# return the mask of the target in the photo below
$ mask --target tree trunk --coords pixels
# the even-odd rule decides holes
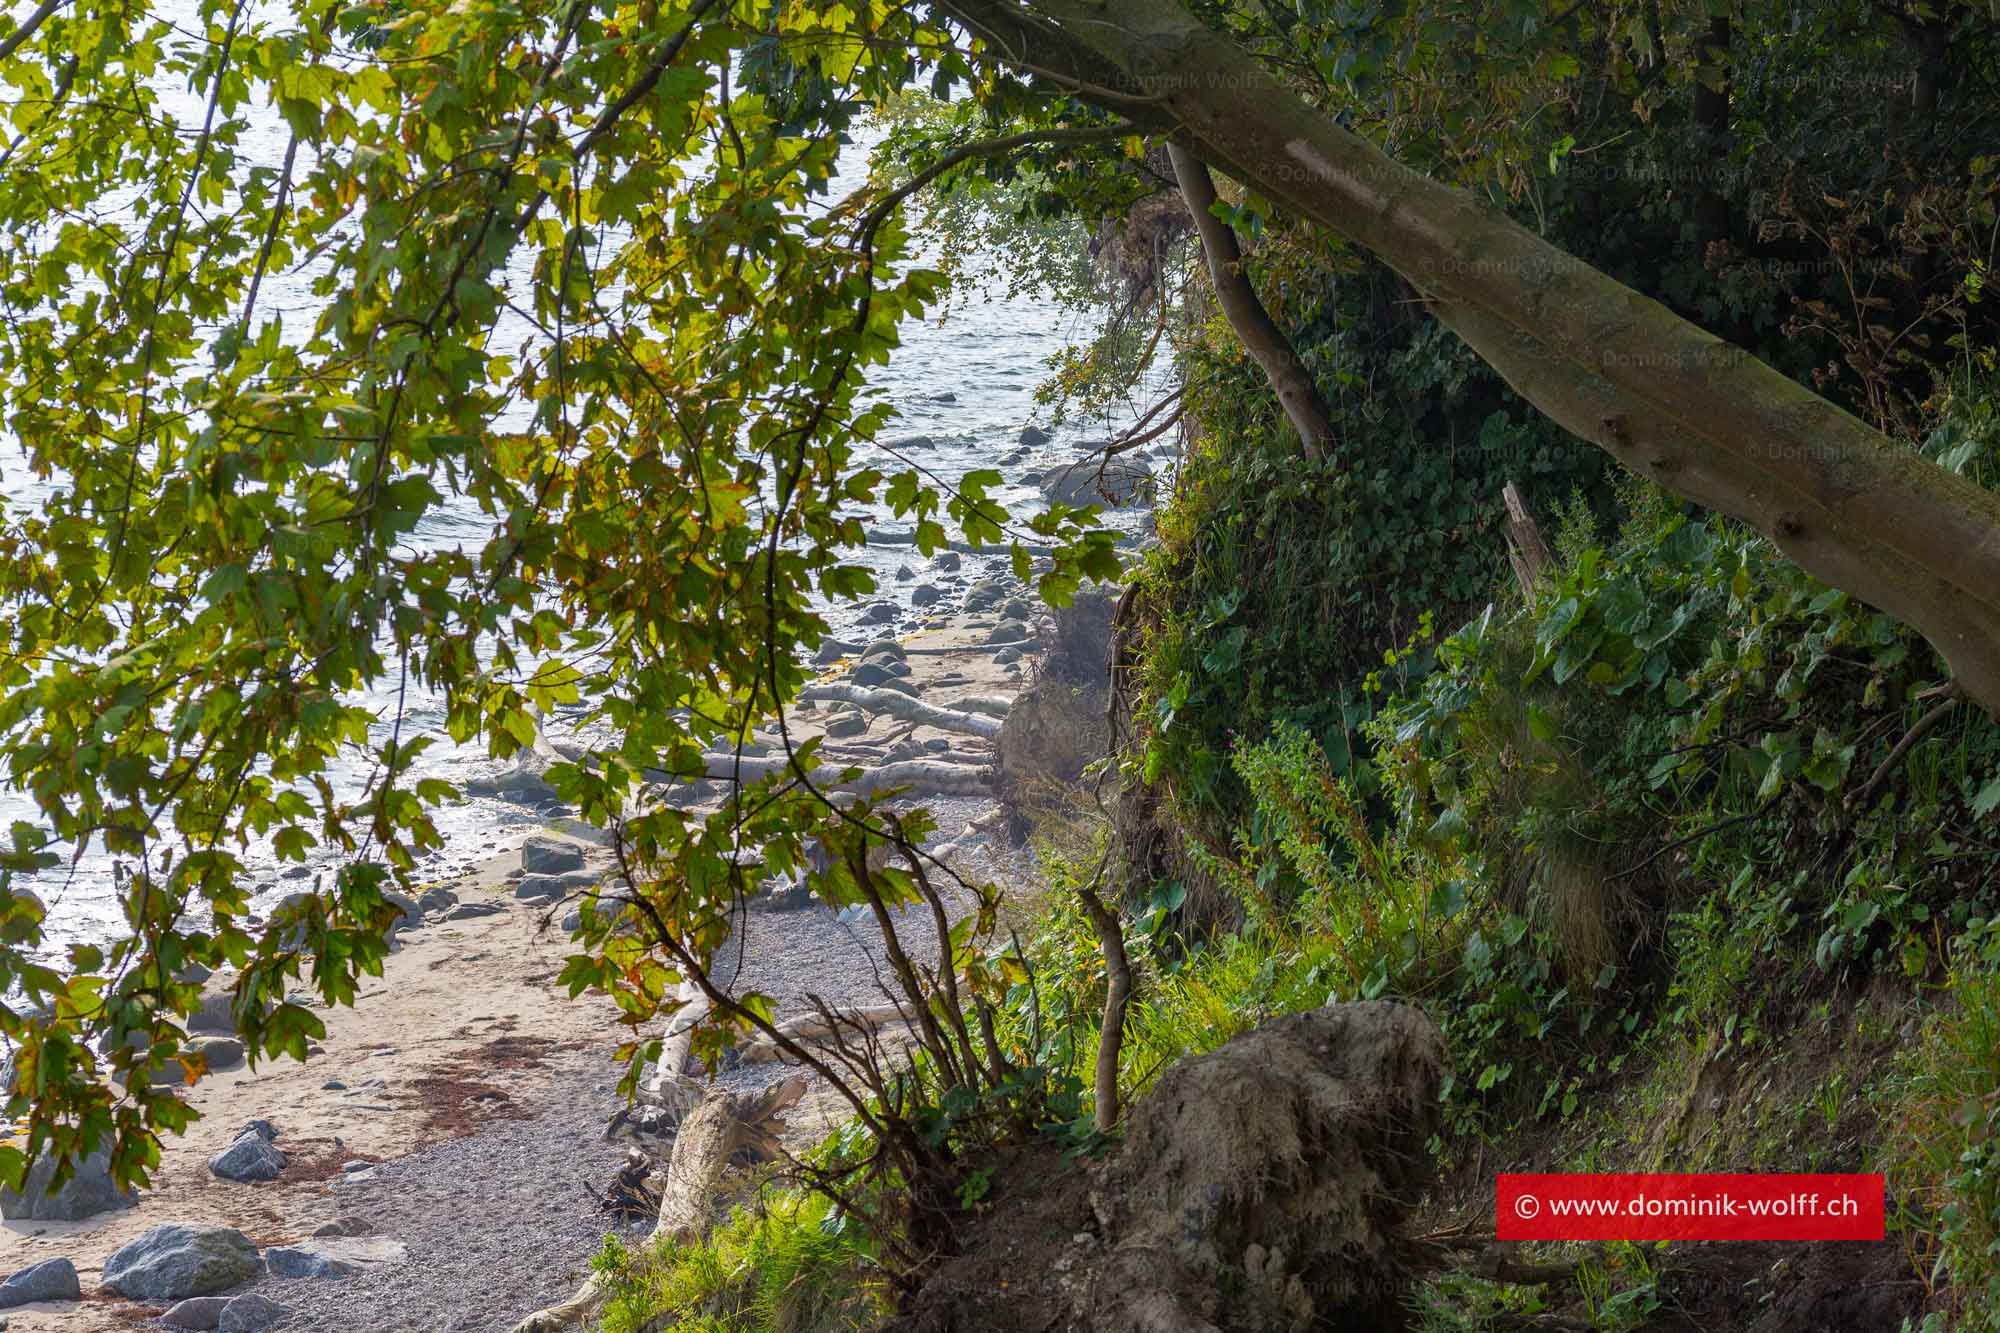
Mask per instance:
[[[1219,306],[1246,350],[1259,364],[1298,435],[1307,458],[1318,460],[1333,434],[1328,413],[1313,380],[1292,345],[1267,312],[1243,271],[1240,246],[1233,229],[1212,213],[1217,198],[1207,166],[1182,147],[1170,143],[1169,152],[1179,186],[1195,222]]]
[[[1003,58],[1040,64],[1045,46],[1077,66],[1077,47],[1119,71],[1112,87],[1101,73],[1079,96],[1168,121],[1189,150],[1304,217],[1339,231],[1389,264],[1425,295],[1433,310],[1530,401],[1565,427],[1673,491],[1756,527],[1805,570],[1913,625],[1944,656],[1965,692],[2000,717],[2000,497],[1920,457],[1766,365],[1539,238],[1468,195],[1410,171],[1293,95],[1241,48],[1165,0],[1036,0],[1032,13],[995,0],[946,0],[945,7],[979,31],[1026,43]]]
[[[1692,100],[1692,116],[1702,151],[1718,171],[1727,157],[1729,124],[1731,21],[1727,15],[1712,16],[1708,33],[1697,46],[1695,57],[1697,71]],[[1728,237],[1730,219],[1727,201],[1716,186],[1715,175],[1706,175],[1696,195],[1692,215],[1696,230],[1698,250],[1697,257],[1705,262],[1707,247]],[[1706,68],[1716,71],[1714,85],[1701,74]]]

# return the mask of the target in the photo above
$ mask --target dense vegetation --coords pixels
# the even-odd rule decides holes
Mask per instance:
[[[917,546],[1005,543],[1052,603],[1118,565],[1090,509],[1007,516],[980,471],[952,491],[857,461],[890,420],[864,381],[947,278],[917,265],[902,204],[934,185],[932,221],[1111,311],[1105,337],[1057,366],[1050,397],[1088,412],[1167,359],[1186,455],[1130,603],[1115,822],[1042,814],[1052,890],[1016,946],[996,947],[990,896],[937,978],[900,977],[927,1028],[914,1065],[829,1068],[856,1122],[704,1244],[605,1255],[610,1327],[795,1327],[877,1317],[958,1243],[1027,1144],[1088,1154],[1162,1068],[1277,1013],[1357,996],[1414,999],[1452,1042],[1439,1218],[1472,1212],[1490,1164],[1885,1167],[1939,1324],[1980,1327],[2000,1301],[1993,1033],[2000,1019],[1992,494],[2000,468],[1995,262],[2000,36],[1972,4],[1114,5],[1127,29],[1051,4],[296,4],[276,13],[207,0],[189,27],[141,5],[42,6],[2,38],[14,140],[0,157],[0,350],[8,423],[51,498],[0,526],[0,755],[44,818],[14,828],[0,878],[89,842],[118,858],[129,936],[48,956],[45,903],[0,881],[0,1030],[18,1050],[10,1111],[32,1115],[26,1151],[0,1145],[0,1173],[113,1140],[120,1177],[142,1177],[188,1111],[153,1080],[180,1061],[196,966],[236,969],[236,1018],[261,1055],[301,1052],[318,1025],[299,992],[347,1002],[384,957],[389,888],[430,845],[447,783],[409,780],[420,745],[352,700],[395,679],[444,696],[451,733],[505,757],[534,741],[536,707],[585,703],[612,738],[549,776],[585,819],[616,826],[633,897],[585,920],[565,979],[622,1005],[635,1077],[686,982],[716,1001],[699,1051],[773,1024],[768,999],[716,992],[705,968],[743,894],[833,847],[812,889],[836,906],[936,903],[917,848],[928,823],[826,801],[812,749],[710,818],[636,802],[647,773],[698,777],[794,696],[826,628],[813,599],[865,596],[863,505],[915,520]],[[1329,433],[1306,439],[1273,395],[1272,362],[1199,265],[1188,223],[1223,221],[1248,254],[1239,272],[1323,402]],[[267,837],[286,859],[337,847],[344,866],[274,930],[249,932],[241,847]],[[1649,1255],[1597,1255],[1568,1300],[1605,1327],[1641,1323],[1660,1296]],[[1545,1295],[1438,1280],[1422,1298],[1440,1328],[1528,1314]],[[1550,534],[1556,559],[1523,587],[1509,580],[1502,487],[1513,481]],[[860,116],[895,120],[870,186],[826,206],[836,161]],[[1110,1088],[1091,1076],[1119,938],[1137,984]],[[1169,136],[1224,176],[1221,203],[1190,220],[1159,146]],[[469,549],[410,540],[450,493],[489,520]],[[321,305],[297,328],[258,304],[269,273],[306,273]],[[1415,226],[1385,227],[1356,191],[1369,170],[1403,183]],[[1242,152],[1281,119],[1346,165]],[[254,160],[244,134],[272,113],[284,122],[283,165]],[[1176,42],[1212,79],[1163,77],[1151,41]],[[159,79],[184,81],[201,110],[178,126]],[[363,760],[365,789],[335,791],[334,760]],[[1115,263],[1082,267],[1071,244],[1087,229]],[[1398,163],[1491,205],[1417,189]],[[883,841],[911,868],[869,869]]]

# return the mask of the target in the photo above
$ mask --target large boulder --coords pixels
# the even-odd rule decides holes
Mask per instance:
[[[41,1301],[77,1301],[82,1298],[76,1267],[68,1257],[58,1257],[41,1262],[13,1274],[0,1284],[0,1309]]]
[[[1074,506],[1105,505],[1114,508],[1152,501],[1156,484],[1150,471],[1141,464],[1122,456],[1105,460],[1091,458],[1054,468],[1042,475],[1037,483],[1046,501]]]
[[[244,1064],[246,1056],[246,1046],[237,1036],[219,1035],[194,1036],[183,1045],[186,1054],[202,1057],[209,1072],[222,1072],[234,1069]]]
[[[153,1228],[114,1252],[104,1263],[103,1284],[125,1296],[138,1300],[173,1301],[222,1291],[255,1277],[263,1268],[256,1245],[245,1235],[234,1228],[165,1224]]]
[[[417,900],[419,909],[422,915],[428,917],[441,917],[452,910],[458,903],[457,895],[451,890],[442,886],[434,886],[424,891]]]
[[[117,1189],[111,1178],[109,1149],[103,1149],[78,1162],[73,1176],[61,1187],[51,1192],[50,1183],[56,1164],[54,1158],[44,1157],[29,1168],[20,1192],[0,1186],[0,1215],[10,1220],[52,1220],[75,1221],[109,1210],[133,1207],[137,1201],[134,1193]]]
[[[571,842],[543,837],[530,837],[521,848],[521,868],[530,875],[557,875],[582,869],[585,863],[585,853],[583,848]]]
[[[210,1171],[218,1177],[240,1183],[255,1183],[277,1179],[287,1164],[286,1155],[272,1144],[269,1137],[247,1128],[226,1148],[211,1157],[208,1164]]]

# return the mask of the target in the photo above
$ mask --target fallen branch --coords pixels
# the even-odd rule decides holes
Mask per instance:
[[[991,790],[986,767],[991,761],[982,757],[965,757],[946,761],[935,757],[884,764],[864,771],[858,778],[845,782],[832,779],[843,767],[823,765],[814,772],[814,784],[823,790],[869,794],[895,788],[909,788],[924,794],[985,795]],[[789,761],[783,756],[741,757],[725,753],[705,754],[706,780],[713,782],[756,782],[776,773],[791,772]]]
[[[808,686],[801,694],[801,699],[851,703],[871,713],[888,715],[902,721],[919,723],[933,728],[992,739],[998,735],[1000,724],[999,719],[972,712],[945,709],[894,690],[871,689],[839,683]]]
[[[1933,730],[1948,716],[1960,699],[1961,695],[1956,684],[1944,686],[1944,698],[1918,719],[1897,743],[1849,803],[1850,808],[1860,809],[1894,771],[1916,744]]]
[[[1014,700],[1006,696],[966,696],[955,701],[954,706],[958,711],[984,714],[1004,720],[1011,711]]]

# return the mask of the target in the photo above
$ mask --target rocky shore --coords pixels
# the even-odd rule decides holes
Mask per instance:
[[[569,947],[562,921],[582,891],[608,873],[607,854],[590,830],[560,817],[528,765],[495,786],[503,798],[542,807],[549,823],[521,849],[494,856],[412,898],[383,980],[364,987],[356,1007],[323,1010],[327,1031],[305,1060],[246,1065],[232,1036],[209,1037],[212,1073],[185,1093],[201,1117],[186,1136],[166,1142],[152,1188],[123,1201],[88,1173],[53,1204],[10,1198],[0,1238],[0,1326],[13,1331],[179,1328],[339,1330],[502,1330],[575,1288],[614,1221],[596,1210],[597,1194],[633,1149],[658,1155],[670,1145],[617,1097],[612,1006],[589,997],[573,1001],[554,983]],[[1022,853],[1007,846],[990,786],[995,734],[1050,623],[1011,579],[967,568],[946,553],[929,596],[879,622],[901,636],[827,645],[820,679],[787,721],[794,742],[822,735],[831,760],[908,782],[940,819],[933,849],[970,874],[1020,885],[1031,877]],[[781,1019],[803,1014],[808,991],[838,1006],[880,1004],[878,938],[827,909],[780,894],[760,904],[717,972],[778,997]],[[787,1117],[787,1139],[803,1145],[825,1130],[843,1108],[811,1089]],[[752,1059],[713,1076],[736,1088],[760,1086],[792,1071]],[[715,800],[719,783],[658,792],[682,804]],[[923,947],[930,922],[911,919],[904,940]],[[747,757],[774,757],[776,737],[764,736]],[[227,1008],[218,1001],[206,1017],[218,1027]],[[572,743],[557,735],[543,762]]]

